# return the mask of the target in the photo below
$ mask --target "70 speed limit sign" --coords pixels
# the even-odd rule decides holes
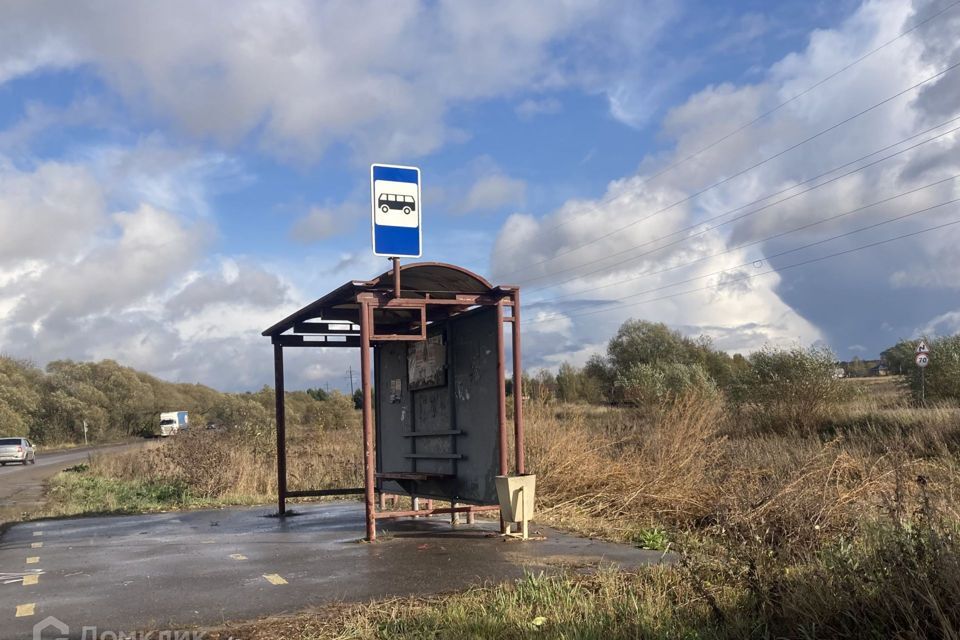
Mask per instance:
[[[915,362],[918,367],[922,368],[926,368],[929,364],[929,355],[926,353],[918,353],[915,358]]]

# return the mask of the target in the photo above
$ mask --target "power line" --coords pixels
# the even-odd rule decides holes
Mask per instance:
[[[726,281],[723,285],[749,280],[754,278],[808,265],[900,240],[949,227],[960,223],[960,219],[918,231],[902,234],[894,237],[819,257],[768,270],[760,273],[746,275]],[[618,306],[588,311],[576,314],[557,314],[543,318],[533,318],[524,324],[535,324],[560,319],[568,319],[608,312],[672,298],[717,288],[722,285],[709,285],[676,293]]]
[[[808,143],[926,84],[946,74],[960,66],[960,62],[955,62],[939,72],[864,109],[752,165],[656,211],[581,244],[547,258],[521,266],[510,271],[506,275],[516,273],[570,254],[623,231],[677,206],[686,203],[711,190],[747,173]]]
[[[671,164],[642,180],[640,184],[644,185],[697,157],[764,119],[860,63],[938,17],[959,4],[960,0],[957,0],[919,22],[897,36],[869,51],[863,55],[763,113],[680,160]],[[599,201],[592,206],[590,210],[599,211],[600,206],[613,202],[623,194],[619,194]],[[571,223],[570,219],[551,226],[552,229],[557,229]],[[493,255],[501,254],[502,250],[493,250]]]
[[[892,196],[809,223],[759,239],[739,244],[720,251],[685,262],[656,270],[646,271],[618,281],[535,301],[537,303],[552,302],[603,289],[624,284],[636,280],[669,272],[699,263],[709,259],[730,253],[734,251],[779,238],[864,211],[868,209],[960,178],[960,173]],[[777,254],[764,258],[768,259],[783,254]]]
[[[710,223],[810,183],[916,138],[959,120],[960,115],[949,120],[899,141],[778,191],[767,194],[753,201],[728,210],[669,233],[664,236],[646,241],[583,263],[527,279],[527,283],[551,277],[605,261],[698,228],[705,224]],[[960,127],[957,127],[870,162],[840,175],[749,211],[702,230],[698,232],[619,261],[605,265],[591,271],[577,273],[565,279],[534,288],[530,291],[534,292],[544,290],[591,275],[605,271],[620,265],[646,256],[707,233],[727,224],[748,217],[837,181],[958,131]]]

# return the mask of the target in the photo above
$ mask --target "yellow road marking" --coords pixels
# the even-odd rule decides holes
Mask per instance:
[[[43,547],[43,543],[41,542],[35,542],[31,544],[31,548],[37,549]]]
[[[38,557],[27,557],[26,560],[26,564],[35,564],[39,563],[40,558]]]
[[[15,617],[22,617],[33,616],[35,613],[36,603],[29,603],[27,604],[17,605]]]
[[[39,579],[39,575],[26,575],[23,579],[23,586],[30,586],[38,584]]]
[[[248,559],[245,555],[239,554],[231,554],[229,557],[235,560],[246,560]]]
[[[286,580],[277,574],[266,574],[262,576],[269,582],[274,585],[284,585],[289,583]]]
[[[34,537],[42,536],[44,532],[40,531],[34,531],[33,534]]]

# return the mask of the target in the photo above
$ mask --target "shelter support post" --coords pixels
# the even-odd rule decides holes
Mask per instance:
[[[363,432],[365,507],[366,517],[366,539],[372,543],[376,538],[375,523],[376,516],[374,476],[373,412],[372,401],[370,347],[370,316],[368,303],[363,302],[360,306],[361,349],[360,347],[361,364],[362,410]]]
[[[512,296],[512,328],[513,366],[513,386],[515,441],[516,471],[520,474],[525,473],[524,432],[523,414],[522,367],[520,324],[520,289],[514,289]]]
[[[393,276],[394,298],[401,298],[400,270],[400,263],[399,258],[393,257],[391,260],[393,264]]]
[[[508,475],[508,448],[506,406],[505,363],[504,317],[504,306],[502,300],[496,304],[497,314],[497,346],[498,392],[497,396],[498,410],[499,471],[501,475]],[[509,530],[501,515],[501,532],[505,533]]]
[[[283,365],[283,348],[281,344],[274,343],[275,384],[275,398],[277,450],[278,498],[278,515],[282,517],[286,515],[285,504],[287,495],[286,478],[287,480],[286,467],[285,406],[284,374]]]

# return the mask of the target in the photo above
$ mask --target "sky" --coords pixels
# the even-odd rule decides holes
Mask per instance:
[[[418,165],[422,174],[423,260],[455,263],[523,291],[524,366],[530,370],[585,363],[629,317],[664,322],[690,335],[707,335],[723,351],[746,353],[768,346],[827,345],[842,359],[875,357],[898,339],[960,332],[960,181],[960,49],[960,4],[947,0],[674,2],[620,1],[257,1],[169,2],[5,0],[0,6],[0,353],[37,362],[109,358],[168,379],[240,391],[272,383],[271,347],[261,330],[346,281],[374,277],[390,266],[370,249],[370,163]],[[298,351],[287,360],[288,386],[345,388],[356,353],[334,349]]]

